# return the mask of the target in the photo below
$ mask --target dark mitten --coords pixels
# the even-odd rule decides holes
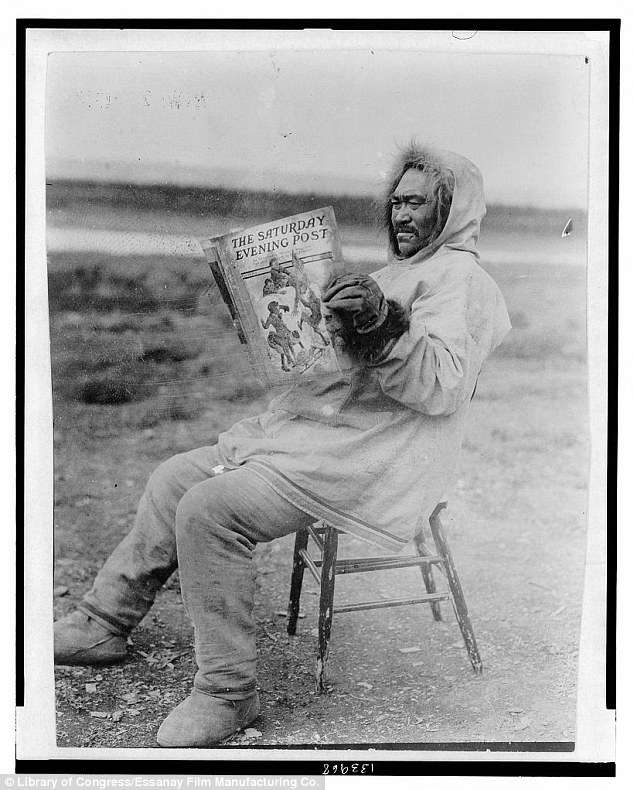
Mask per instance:
[[[408,330],[410,321],[408,311],[395,300],[387,299],[387,317],[378,329],[364,334],[358,334],[349,315],[342,314],[339,328],[337,333],[342,340],[346,351],[367,365],[379,364],[389,353],[400,337]]]
[[[323,297],[323,301],[327,308],[338,315],[346,323],[351,322],[355,332],[362,335],[374,332],[382,326],[388,317],[388,303],[377,282],[367,275],[359,274],[347,274],[334,279],[328,287]]]

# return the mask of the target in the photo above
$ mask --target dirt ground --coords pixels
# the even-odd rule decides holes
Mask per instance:
[[[325,694],[317,695],[312,684],[316,651],[317,589],[307,574],[297,637],[287,637],[285,616],[292,557],[292,536],[256,549],[260,586],[256,603],[259,653],[258,679],[263,711],[257,722],[222,746],[297,746],[425,744],[455,742],[569,742],[575,739],[576,681],[584,563],[587,466],[586,366],[584,360],[584,272],[579,267],[511,267],[492,270],[504,293],[516,328],[481,376],[456,483],[448,493],[449,507],[444,523],[465,592],[484,664],[483,676],[473,675],[450,604],[443,604],[444,623],[435,623],[427,605],[342,614],[335,616]],[[168,317],[170,343],[158,344],[160,313],[114,315],[92,304],[72,307],[59,301],[52,292],[51,317],[55,427],[55,618],[71,610],[112,548],[128,530],[143,486],[152,469],[171,454],[214,441],[219,431],[241,418],[263,410],[270,395],[257,386],[201,353],[174,356],[174,337],[187,345],[194,336],[199,339],[208,316],[173,312]],[[184,612],[176,573],[161,592],[153,609],[132,635],[127,662],[111,668],[56,668],[58,746],[65,747],[153,747],[161,719],[189,692],[194,671],[191,626]],[[150,397],[115,403],[86,402],[86,381],[97,369],[81,362],[82,355],[96,359],[107,334],[109,347],[144,347],[147,371],[159,382]],[[417,594],[423,585],[416,569],[341,577],[335,594],[338,601]],[[168,369],[182,391],[177,402],[160,382]],[[347,537],[341,543],[350,555],[377,551]],[[53,261],[51,271],[66,273],[77,263],[69,259]],[[149,334],[165,354],[147,355]]]

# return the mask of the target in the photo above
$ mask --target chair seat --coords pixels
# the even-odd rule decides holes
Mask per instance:
[[[290,636],[296,633],[304,570],[307,569],[320,586],[318,641],[318,655],[316,665],[316,688],[321,693],[324,689],[324,672],[328,656],[333,614],[429,603],[435,621],[442,621],[440,602],[451,601],[474,672],[481,675],[482,663],[459,579],[440,519],[440,513],[446,506],[446,502],[440,502],[429,518],[430,533],[434,544],[433,552],[425,545],[422,530],[414,538],[415,554],[378,556],[337,559],[339,536],[346,533],[321,521],[299,531],[296,536],[288,613],[287,630]],[[393,570],[407,567],[419,567],[426,590],[425,594],[407,598],[395,598],[334,605],[335,581],[337,575]],[[437,591],[433,570],[439,570],[446,580],[445,589]],[[320,557],[312,558],[308,550],[309,538],[318,548]]]

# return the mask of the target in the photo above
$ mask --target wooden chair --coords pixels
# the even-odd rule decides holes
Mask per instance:
[[[482,674],[482,663],[459,579],[444,533],[440,516],[447,503],[440,502],[428,520],[435,549],[434,553],[425,545],[422,530],[414,539],[415,554],[403,556],[399,554],[355,559],[337,559],[338,539],[341,531],[322,522],[318,522],[296,533],[290,594],[287,631],[289,635],[296,635],[304,570],[308,569],[320,586],[318,637],[318,655],[316,665],[316,688],[319,693],[324,692],[324,671],[328,655],[333,614],[416,604],[429,604],[435,621],[442,621],[440,601],[451,600],[471,664],[476,674]],[[335,579],[337,575],[344,574],[396,569],[412,566],[419,566],[427,593],[418,597],[371,601],[334,606]],[[446,581],[445,590],[438,591],[433,573],[434,566],[441,571]],[[314,560],[308,553],[309,537],[319,547],[320,557]]]

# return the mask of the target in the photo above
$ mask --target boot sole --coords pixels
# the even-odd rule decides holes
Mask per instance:
[[[234,730],[225,734],[219,738],[202,745],[196,745],[186,746],[175,744],[162,742],[157,732],[157,743],[163,748],[195,749],[210,748],[218,746],[228,739],[234,736],[239,732],[248,727],[257,720],[261,712],[260,704],[258,702],[254,714],[248,718],[248,720],[242,723]]]
[[[108,656],[92,657],[79,654],[75,656],[59,657],[54,657],[54,664],[57,666],[104,666],[111,665],[123,662],[127,657],[127,653],[122,653]]]

